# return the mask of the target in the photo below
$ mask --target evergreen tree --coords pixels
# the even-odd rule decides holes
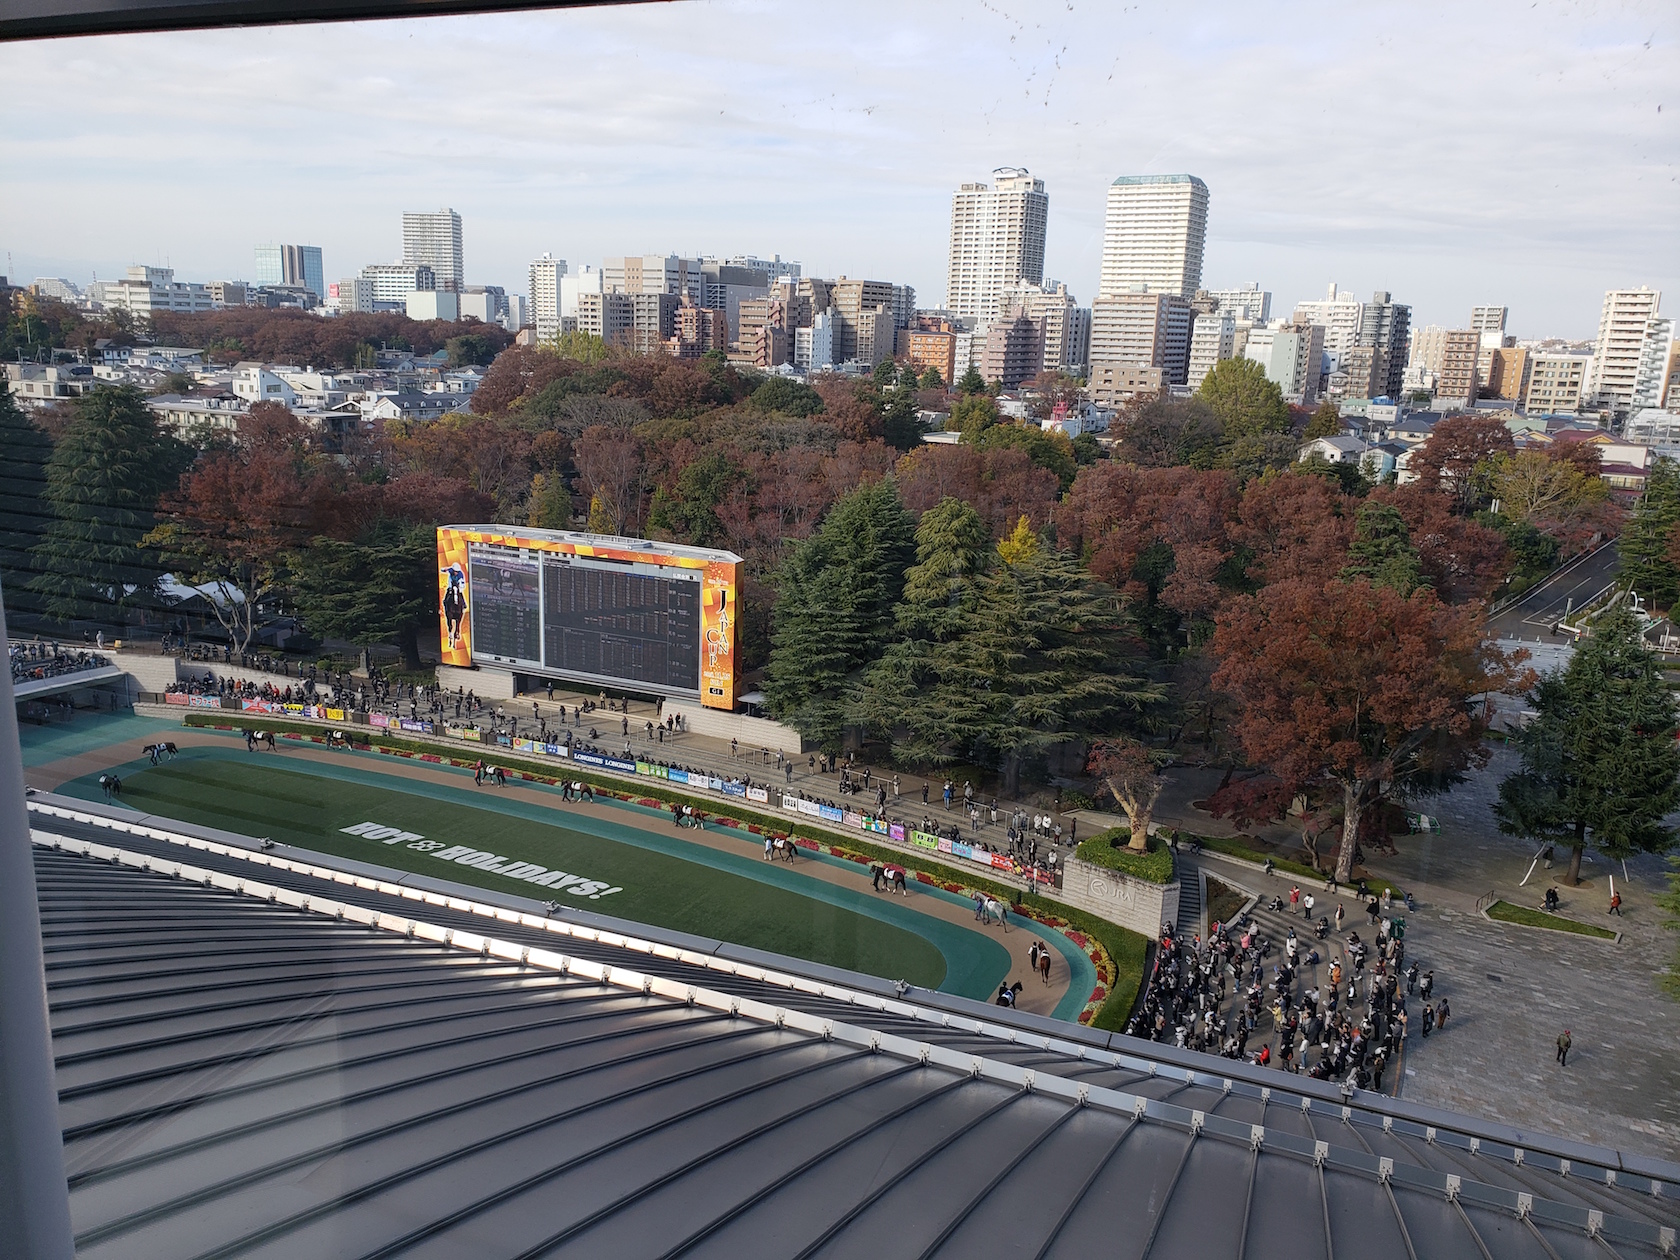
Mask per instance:
[[[934,668],[954,699],[950,721],[967,731],[974,753],[998,765],[1004,795],[1017,795],[1022,769],[1058,746],[1116,732],[1128,717],[1163,697],[1161,688],[1146,678],[1115,592],[1090,577],[1073,556],[1040,548],[1029,552],[1018,564],[1000,562],[982,581],[967,632],[936,651]]]
[[[1621,578],[1654,609],[1671,610],[1680,598],[1680,569],[1670,557],[1670,542],[1680,518],[1680,465],[1664,457],[1658,460],[1650,471],[1644,492],[1631,514],[1620,540]]]
[[[37,561],[32,553],[46,533],[53,513],[47,496],[47,469],[54,449],[48,436],[34,425],[12,399],[7,381],[0,377],[0,466],[0,594],[10,612],[39,611],[39,597],[29,588],[37,573]]]
[[[818,532],[797,547],[782,569],[764,688],[772,713],[827,750],[838,751],[845,731],[849,695],[892,638],[895,606],[901,594],[906,566],[914,554],[914,525],[891,479],[860,487],[834,505]]]
[[[365,662],[368,648],[393,641],[400,649],[405,669],[421,668],[417,638],[423,625],[435,628],[439,601],[435,527],[381,519],[353,542],[318,537],[296,560],[296,603],[303,620],[318,636],[343,639],[363,648]]]
[[[1349,563],[1341,572],[1342,579],[1366,578],[1372,585],[1388,587],[1405,597],[1427,581],[1422,574],[1419,552],[1412,543],[1404,519],[1392,505],[1366,502],[1358,511],[1355,526],[1355,535],[1348,552]]]
[[[883,435],[888,444],[902,451],[912,450],[919,445],[926,430],[920,419],[912,380],[910,384],[889,392],[884,399],[883,416]]]
[[[141,393],[131,386],[100,388],[77,402],[75,417],[47,464],[47,499],[54,515],[35,554],[37,572],[31,584],[48,615],[59,619],[120,617],[120,608],[151,604],[163,567],[159,554],[142,542],[155,523],[155,510],[160,494],[174,486],[191,461],[191,449],[160,430]]]
[[[1290,413],[1280,387],[1266,376],[1264,368],[1257,362],[1246,358],[1222,360],[1207,374],[1197,392],[1197,397],[1207,403],[1219,420],[1227,443],[1268,434],[1283,434],[1290,428]]]
[[[980,395],[987,392],[988,388],[987,383],[977,367],[971,363],[959,379],[957,383],[957,390],[964,396]]]
[[[973,507],[949,496],[924,513],[916,532],[917,563],[905,571],[902,599],[896,608],[896,639],[869,670],[851,710],[851,721],[892,741],[900,760],[917,765],[945,764],[953,760],[963,733],[953,719],[967,698],[950,694],[936,670],[938,648],[967,630],[979,598],[980,582],[993,557],[988,527]]]
[[[1324,401],[1312,414],[1303,435],[1305,441],[1337,436],[1342,432],[1342,423],[1339,409],[1334,402]]]
[[[1542,677],[1529,699],[1537,714],[1516,737],[1523,767],[1502,782],[1495,811],[1500,829],[1509,834],[1570,845],[1572,851],[1566,882],[1579,883],[1582,854],[1588,842],[1614,858],[1637,852],[1662,852],[1673,846],[1676,832],[1662,820],[1680,804],[1680,747],[1676,746],[1677,710],[1657,656],[1644,644],[1639,620],[1626,606],[1619,606],[1600,618],[1565,668]]]

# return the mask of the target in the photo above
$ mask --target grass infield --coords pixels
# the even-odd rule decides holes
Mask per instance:
[[[123,771],[123,805],[149,812],[272,839],[299,847],[578,907],[981,999],[987,998],[1010,969],[1007,952],[985,935],[919,912],[909,904],[833,885],[743,850],[738,854],[695,845],[673,829],[670,834],[581,814],[568,818],[558,799],[548,808],[507,798],[495,790],[399,780],[354,765],[268,764],[241,751],[194,748],[156,768],[132,765]],[[431,853],[459,844],[596,881],[599,894],[583,897],[436,859]],[[403,829],[420,837],[387,844],[341,830],[366,821]],[[90,778],[64,785],[65,793],[98,800],[97,783]]]

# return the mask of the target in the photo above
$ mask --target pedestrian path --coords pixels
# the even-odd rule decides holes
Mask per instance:
[[[1178,911],[1175,926],[1181,935],[1192,934],[1205,935],[1208,928],[1203,912],[1203,894],[1204,884],[1201,869],[1198,865],[1180,859],[1175,862],[1179,889]]]

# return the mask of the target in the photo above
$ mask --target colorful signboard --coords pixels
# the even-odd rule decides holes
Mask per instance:
[[[705,707],[733,711],[737,688],[737,647],[742,560],[731,553],[643,540],[544,530],[508,530],[495,526],[445,526],[437,529],[439,639],[444,664],[512,669],[669,694],[697,696]]]

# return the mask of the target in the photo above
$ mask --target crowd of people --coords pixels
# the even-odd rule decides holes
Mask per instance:
[[[1362,885],[1360,891],[1370,939],[1351,929],[1341,941],[1331,941],[1332,915],[1322,914],[1314,921],[1312,896],[1292,887],[1289,902],[1273,896],[1270,910],[1303,916],[1299,934],[1292,924],[1278,940],[1250,916],[1234,924],[1212,924],[1206,941],[1195,935],[1187,941],[1165,926],[1146,987],[1127,1030],[1132,1035],[1367,1089],[1384,1090],[1384,1075],[1395,1062],[1414,1022],[1422,1038],[1445,1028],[1451,1012],[1447,997],[1434,1001],[1434,973],[1406,960],[1403,918],[1385,913],[1382,903]],[[1335,930],[1342,928],[1346,910],[1339,902],[1334,915]],[[1408,1008],[1415,997],[1422,1005],[1415,1015]]]
[[[12,682],[17,685],[109,666],[113,663],[110,658],[93,651],[66,648],[56,640],[14,642],[8,645]]]

